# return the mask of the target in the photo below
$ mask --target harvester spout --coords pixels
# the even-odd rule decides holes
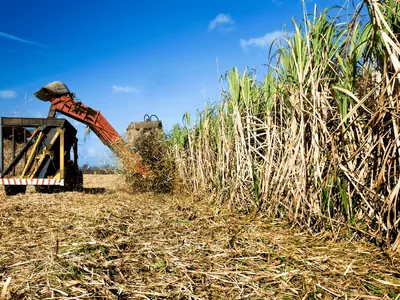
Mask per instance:
[[[59,81],[55,81],[51,83],[41,88],[41,89],[34,93],[35,96],[39,99],[43,101],[50,101],[54,98],[62,96],[71,94],[67,86],[63,83]]]

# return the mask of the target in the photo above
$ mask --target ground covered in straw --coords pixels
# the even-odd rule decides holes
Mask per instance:
[[[6,197],[0,194],[0,298],[11,299],[208,299],[361,299],[400,298],[400,267],[398,257],[386,254],[370,244],[359,241],[332,241],[332,236],[326,235],[312,236],[289,227],[280,221],[267,219],[259,215],[240,216],[204,202],[180,196],[144,194],[130,195],[119,190],[120,177],[112,175],[87,175],[85,179],[85,193],[39,194],[31,192],[23,196]]]

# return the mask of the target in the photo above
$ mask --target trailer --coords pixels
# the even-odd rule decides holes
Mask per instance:
[[[78,141],[76,137],[77,130],[66,119],[50,118],[15,118],[1,117],[1,130],[2,134],[1,143],[1,153],[2,171],[0,175],[0,185],[4,185],[5,195],[15,195],[21,193],[25,193],[27,186],[34,186],[37,192],[43,192],[72,191],[82,189],[83,183],[83,177],[81,172],[78,167]],[[4,157],[4,144],[6,140],[12,145],[6,150],[11,152],[12,162],[5,162]],[[22,168],[17,168],[17,166],[22,166]]]

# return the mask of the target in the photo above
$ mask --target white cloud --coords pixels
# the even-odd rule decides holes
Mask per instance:
[[[15,98],[16,96],[16,92],[12,90],[8,89],[10,90],[0,90],[0,98]]]
[[[43,47],[45,45],[40,44],[36,42],[23,39],[3,32],[0,32],[0,38],[2,38],[15,41],[32,45]]]
[[[139,90],[137,88],[129,86],[123,86],[113,85],[112,87],[114,92],[119,93],[135,93],[135,94],[139,93]]]
[[[255,38],[251,38],[247,40],[241,39],[240,42],[241,47],[244,49],[251,46],[264,48],[265,47],[269,46],[273,41],[279,38],[286,36],[287,34],[286,32],[278,30],[277,30],[265,34],[264,36]]]
[[[232,30],[235,23],[229,14],[220,13],[210,22],[208,27],[209,31],[212,31],[216,29],[217,28],[219,28],[227,30]]]

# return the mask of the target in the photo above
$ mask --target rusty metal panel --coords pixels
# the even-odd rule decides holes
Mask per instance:
[[[45,125],[55,126],[64,128],[71,134],[75,136],[77,132],[75,128],[70,122],[65,119],[41,118],[18,118],[6,117],[2,117],[1,120],[3,129],[5,127],[39,127]]]

